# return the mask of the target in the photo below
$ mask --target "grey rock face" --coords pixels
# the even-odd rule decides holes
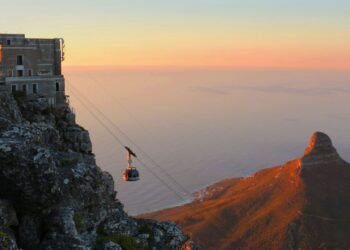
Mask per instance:
[[[38,246],[40,242],[41,238],[40,219],[31,217],[32,216],[26,215],[21,218],[18,230],[18,234],[19,238],[17,240],[19,243],[19,245],[24,246],[28,249],[36,249]]]
[[[65,127],[64,135],[64,139],[70,143],[74,150],[83,152],[84,153],[91,153],[92,149],[92,145],[90,140],[89,133],[80,127],[78,126],[70,126],[72,125]]]
[[[17,104],[14,99],[14,98],[10,96],[6,93],[0,93],[0,114],[1,112],[0,121],[0,130],[5,129],[13,124],[18,123],[22,121],[22,115],[19,110]]]
[[[74,211],[72,208],[68,207],[60,207],[60,208],[52,210],[49,216],[50,220],[48,225],[46,225],[46,230],[51,232],[58,233],[72,237],[76,237],[78,235],[75,223],[73,219],[74,215]]]
[[[64,249],[71,250],[89,250],[92,248],[91,247],[84,244],[86,243],[79,238],[77,237],[72,237],[61,234],[53,233],[49,233],[51,234],[47,234],[45,238],[40,245],[38,249],[43,250],[66,250]]]
[[[129,217],[124,211],[122,205],[116,198],[113,179],[110,174],[102,171],[96,164],[88,131],[84,129],[75,123],[75,116],[68,105],[60,108],[52,109],[45,104],[44,100],[22,100],[17,104],[10,94],[0,96],[0,250],[3,243],[10,249],[17,249],[17,243],[22,250],[37,249],[118,249],[122,249],[121,239],[126,239],[133,242],[137,248],[147,247],[151,249],[181,249],[188,239],[173,223],[140,220]]]
[[[18,221],[16,213],[12,205],[9,201],[1,200],[0,201],[0,225],[4,226],[2,227],[7,227],[16,226],[18,225]]]
[[[103,244],[103,250],[122,250],[122,247],[118,244],[111,241],[109,241]]]

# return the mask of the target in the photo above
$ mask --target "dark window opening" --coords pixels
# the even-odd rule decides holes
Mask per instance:
[[[11,87],[12,93],[15,93],[17,90],[17,85],[12,85],[12,89]]]
[[[27,85],[22,85],[22,90],[25,94],[27,91]]]
[[[11,40],[7,40],[7,45],[11,45]]]
[[[8,76],[11,77],[12,77],[12,70],[8,70]]]
[[[28,70],[28,76],[32,76],[32,70]]]
[[[23,56],[19,55],[17,57],[17,65],[23,65]]]
[[[59,82],[56,82],[56,92],[60,91],[60,86]]]
[[[0,64],[2,63],[2,59],[3,55],[2,57],[3,51],[3,46],[1,42],[0,45]]]
[[[37,84],[33,84],[32,88],[33,86],[33,93],[36,94],[37,94]]]
[[[17,70],[17,76],[19,77],[23,77],[23,70]]]

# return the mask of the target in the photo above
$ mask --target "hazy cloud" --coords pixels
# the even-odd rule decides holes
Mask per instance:
[[[193,91],[198,92],[207,93],[217,95],[226,95],[230,94],[230,91],[222,89],[223,88],[207,87],[201,86],[197,86],[192,89]]]
[[[233,85],[217,86],[213,86],[207,87],[209,86],[195,86],[192,90],[196,92],[201,92],[216,95],[228,95],[233,92],[238,90],[243,91],[256,91],[268,93],[276,93],[296,95],[318,96],[323,95],[345,94],[350,94],[350,89],[346,88],[334,87],[301,87],[281,86],[275,85],[253,86]]]
[[[332,87],[315,87],[301,88],[285,86],[260,86],[262,87],[256,86],[252,86],[250,87],[244,87],[240,89],[243,89],[252,90],[271,93],[282,93],[286,94],[305,95],[326,95],[343,93],[347,93],[350,91],[347,89]]]

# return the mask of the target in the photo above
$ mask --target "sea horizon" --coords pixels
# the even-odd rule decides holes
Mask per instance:
[[[98,165],[113,175],[119,199],[125,204],[125,209],[131,214],[140,214],[183,203],[190,194],[204,187],[226,178],[247,176],[262,168],[278,165],[301,155],[311,134],[315,131],[324,131],[331,135],[345,159],[350,160],[346,154],[350,149],[350,137],[346,136],[346,125],[350,118],[345,108],[349,105],[350,88],[348,84],[350,77],[350,72],[335,70],[231,70],[154,70],[109,70],[91,70],[66,71],[67,92],[77,116],[77,121],[90,131]],[[146,169],[139,166],[141,174],[141,181],[137,183],[124,183],[121,179],[121,171],[126,165],[124,149],[118,144],[78,101],[79,94],[85,96],[117,126],[144,150],[157,164],[141,153],[140,158],[170,184],[171,188],[165,186]],[[134,147],[125,137],[117,131],[118,136],[129,146]],[[168,175],[177,180],[187,193],[170,179]],[[72,91],[72,87],[78,89],[79,93]],[[330,123],[330,119],[340,121]]]

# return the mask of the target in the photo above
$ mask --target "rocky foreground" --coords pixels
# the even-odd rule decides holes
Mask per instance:
[[[236,249],[286,249],[290,250],[299,249],[350,249],[350,164],[346,162],[339,156],[330,139],[326,134],[317,131],[311,138],[308,146],[301,157],[279,166],[262,170],[252,176],[240,180],[236,178],[223,181],[212,186],[197,194],[198,199],[191,204],[164,210],[145,215],[142,217],[163,220],[170,220],[179,224],[202,248],[215,250]]]
[[[0,93],[0,249],[62,249],[66,250],[73,249],[135,250],[150,249],[198,249],[181,231],[174,223],[131,218],[123,210],[123,206],[116,198],[116,193],[113,180],[110,174],[101,170],[96,164],[92,149],[89,133],[75,122],[75,116],[68,105],[60,108],[53,109],[49,107],[45,98],[32,101],[24,100],[19,97],[15,100],[12,95],[5,93]]]

